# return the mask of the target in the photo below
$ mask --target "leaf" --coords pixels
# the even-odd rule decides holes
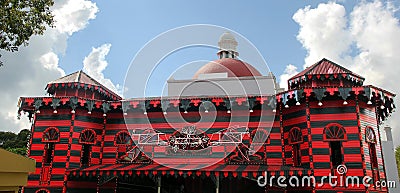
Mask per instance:
[[[29,40],[32,35],[42,35],[47,27],[53,27],[54,22],[52,12],[51,14],[50,7],[54,4],[53,0],[2,0],[0,3],[0,49],[13,52],[18,51],[18,47],[22,45],[27,46]]]

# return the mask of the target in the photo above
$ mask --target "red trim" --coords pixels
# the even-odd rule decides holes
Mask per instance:
[[[366,142],[371,143],[376,143],[376,136],[373,128],[369,126],[366,126],[365,129],[365,138]]]
[[[39,189],[34,193],[41,193],[41,191],[46,191],[44,192],[49,193],[51,192],[47,189],[43,188]]]
[[[343,141],[347,140],[347,136],[345,128],[341,125],[337,123],[329,123],[324,129],[323,136],[323,140],[326,141]],[[339,129],[338,130],[333,132],[328,129],[333,128],[331,127],[335,127]],[[327,134],[330,135],[332,136],[328,138],[327,138]],[[330,131],[329,132],[329,133],[326,132]],[[343,135],[343,137],[340,136]]]
[[[132,145],[132,140],[130,135],[128,131],[122,131],[118,132],[115,136],[114,143],[115,146],[128,146]],[[129,143],[124,142],[120,141],[116,141],[119,140],[126,140],[126,137],[129,137]],[[126,136],[121,136],[123,137],[122,139],[120,135],[124,135],[122,134],[126,134]]]
[[[60,138],[60,136],[59,129],[55,127],[49,127],[43,132],[42,141],[44,143],[59,142]],[[55,133],[50,133],[50,131],[55,131]]]
[[[269,144],[270,140],[270,136],[268,132],[264,129],[262,128],[259,128],[255,129],[251,132],[250,137],[251,135],[250,140],[250,144],[256,143],[258,145],[264,145]],[[266,141],[259,141],[254,139],[257,139],[255,135],[257,134],[259,137],[260,133],[262,135],[263,133],[266,137]]]
[[[94,145],[96,142],[97,136],[94,130],[92,129],[85,129],[80,133],[79,142],[79,143],[83,144],[87,144]]]
[[[303,142],[303,138],[301,130],[299,127],[293,127],[289,132],[289,144],[291,145],[301,143]],[[300,136],[297,135],[301,134],[300,135]]]

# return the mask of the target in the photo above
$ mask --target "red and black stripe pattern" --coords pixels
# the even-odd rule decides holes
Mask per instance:
[[[285,146],[284,145],[285,160],[286,165],[292,165],[304,167],[309,169],[310,165],[308,135],[307,120],[305,104],[300,104],[302,105],[293,106],[289,108],[282,108],[283,130],[283,138]],[[294,162],[297,153],[300,159],[298,165],[296,165]]]
[[[32,139],[30,147],[30,157],[36,160],[36,171],[28,176],[28,187],[62,187],[64,182],[64,176],[66,167],[69,145],[71,121],[72,116],[69,111],[60,109],[56,115],[51,109],[43,109],[41,113],[35,115],[34,127],[32,127]],[[54,131],[58,132],[55,134],[52,132]],[[48,134],[49,130],[51,134]]]
[[[386,190],[386,188],[378,188],[374,186],[374,182],[382,180],[386,180],[386,177],[384,167],[382,149],[381,144],[380,131],[378,126],[376,116],[377,118],[375,107],[367,104],[363,102],[360,102],[359,105],[360,129],[361,144],[362,144],[361,150],[363,151],[363,155],[365,171],[365,175],[373,178],[373,181],[371,181],[371,185],[368,189],[372,191],[377,191]]]
[[[318,105],[318,101],[314,101],[310,102],[311,141],[313,169],[315,178],[320,182],[322,177],[330,174],[334,176],[338,176],[336,169],[339,164],[344,164],[348,169],[345,175],[350,176],[357,176],[361,181],[364,176],[363,169],[363,162],[361,152],[359,130],[356,109],[356,100],[348,100],[348,105],[343,105],[343,102],[339,100],[332,100],[330,101],[324,101],[323,105]],[[327,180],[320,189],[332,189]],[[334,156],[334,152],[333,149],[340,151],[339,158]],[[352,187],[355,191],[358,187]],[[335,187],[340,189],[346,187]],[[335,143],[339,145],[335,148]],[[361,190],[363,187],[359,186]]]

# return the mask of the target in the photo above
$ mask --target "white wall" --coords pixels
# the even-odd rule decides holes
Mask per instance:
[[[213,96],[218,96],[253,95],[271,95],[275,94],[275,80],[270,76],[260,76],[258,77],[243,77],[215,78],[203,80],[198,79],[196,80],[168,80],[168,96],[200,96],[204,95]]]
[[[384,156],[384,162],[386,171],[387,181],[395,181],[396,183],[396,188],[389,188],[389,193],[400,193],[400,185],[397,167],[394,152],[394,146],[392,141],[382,141],[382,148]]]

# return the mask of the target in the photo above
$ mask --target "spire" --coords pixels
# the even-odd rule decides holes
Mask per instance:
[[[235,58],[239,55],[236,48],[237,48],[238,43],[233,35],[229,32],[226,32],[222,34],[218,43],[219,49],[219,50],[217,53],[220,59],[225,58]]]

